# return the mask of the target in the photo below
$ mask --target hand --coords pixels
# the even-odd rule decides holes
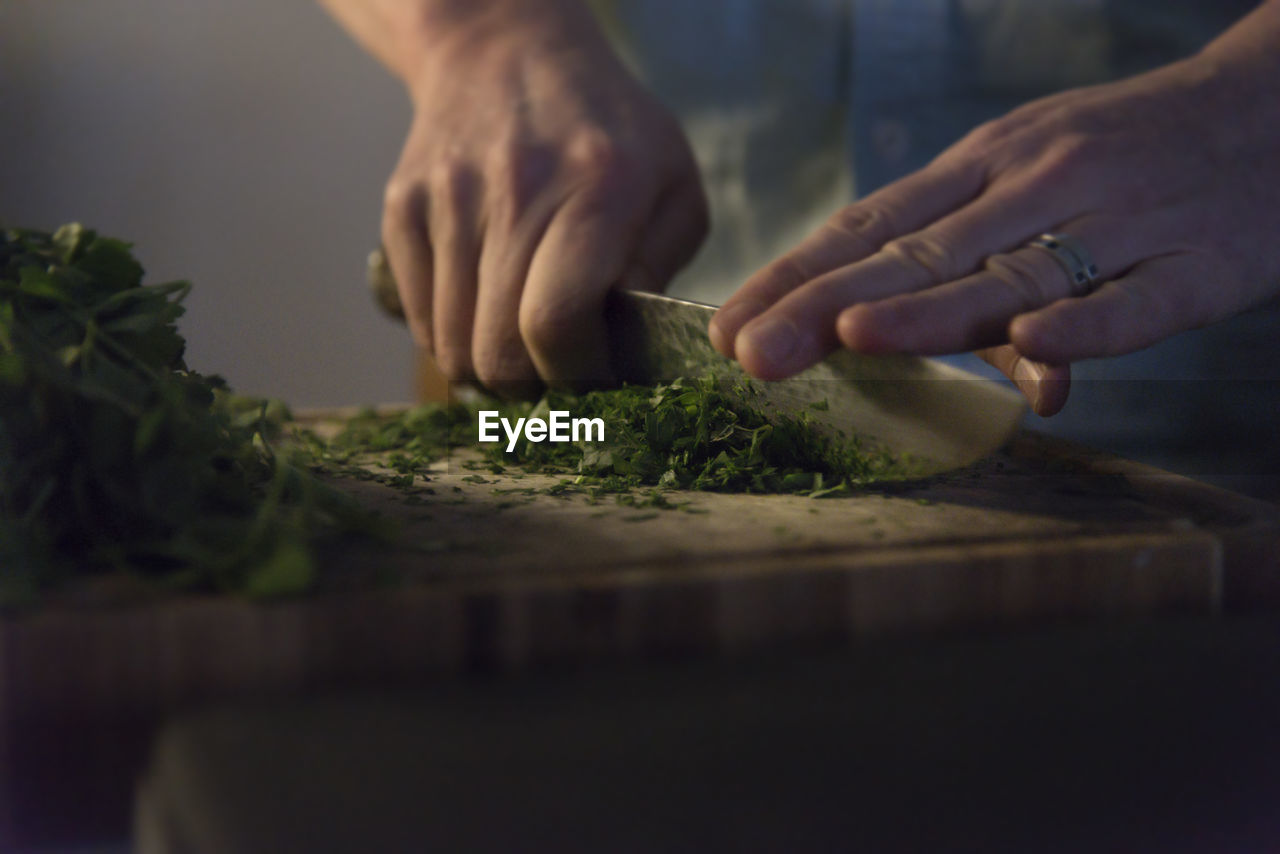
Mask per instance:
[[[603,298],[613,285],[659,290],[691,258],[707,231],[707,206],[693,157],[677,122],[621,67],[584,9],[573,19],[565,2],[524,3],[524,11],[493,15],[437,42],[407,77],[416,111],[408,138],[386,191],[382,237],[415,341],[434,353],[438,366],[452,380],[476,379],[497,390],[524,392],[539,381],[574,384],[607,380],[610,376],[602,317]],[[536,7],[556,6],[557,14],[540,14]]]
[[[815,235],[752,277],[714,316],[709,330],[715,346],[761,379],[783,378],[812,364],[839,345],[865,353],[943,354],[981,348],[981,354],[1017,382],[1039,415],[1054,414],[1067,400],[1070,361],[1133,352],[1178,332],[1228,317],[1280,291],[1280,253],[1274,250],[1280,215],[1272,193],[1280,183],[1274,68],[1259,74],[1204,55],[1126,81],[1063,93],[1034,102],[979,128],[923,169],[836,213]],[[1073,296],[1070,279],[1051,254],[1025,245],[1042,232],[1063,232],[1073,236],[1093,255],[1103,284],[1090,295]]]

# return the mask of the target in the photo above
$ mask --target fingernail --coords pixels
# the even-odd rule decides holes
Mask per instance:
[[[724,307],[715,314],[710,322],[708,331],[714,348],[727,355],[734,355],[734,341],[741,328],[764,310],[764,306],[754,301],[742,301]]]
[[[755,357],[773,371],[786,371],[792,355],[797,351],[800,339],[798,330],[793,321],[785,317],[772,316],[748,325],[739,336],[754,353]]]
[[[1020,358],[1014,366],[1013,377],[1014,383],[1029,401],[1032,409],[1036,410],[1040,402],[1044,372],[1026,358]]]

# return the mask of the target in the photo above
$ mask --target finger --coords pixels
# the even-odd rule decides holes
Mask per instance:
[[[979,271],[958,280],[924,290],[854,305],[841,312],[836,323],[837,335],[844,346],[863,353],[910,353],[928,355],[962,352],[1007,342],[1009,319],[1072,295],[1077,286],[1053,255],[1043,249],[1025,245],[1017,250],[990,256]],[[1136,223],[1125,229],[1112,217],[1090,216],[1071,221],[1055,231],[1067,232],[1088,250],[1103,279],[1120,274],[1145,256],[1148,240]]]
[[[546,192],[533,199],[530,204],[488,223],[485,242],[481,255],[471,353],[477,376],[491,390],[505,396],[524,398],[536,396],[541,390],[541,381],[521,335],[519,324],[520,308],[535,253],[542,241],[562,199],[555,192]]]
[[[609,196],[620,194],[606,186],[576,194],[555,214],[534,254],[519,310],[519,330],[529,355],[540,377],[550,384],[578,387],[612,381],[603,318],[603,304],[608,289],[623,276],[635,246],[640,223],[630,207]]]
[[[923,290],[964,276],[977,268],[985,257],[1028,239],[1026,223],[1047,220],[1046,201],[1036,194],[1012,190],[991,193],[917,231],[890,241],[880,251],[860,261],[822,275],[790,293],[741,329],[733,346],[737,358],[748,372],[765,380],[787,377],[821,359],[839,344],[836,319],[843,309],[855,304]]]
[[[481,243],[478,218],[481,181],[477,173],[467,170],[459,170],[449,174],[432,189],[430,227],[435,269],[433,312],[434,351],[438,368],[453,381],[469,380],[475,376],[471,353],[472,328],[474,323],[478,268]]]
[[[1140,350],[1174,334],[1211,323],[1225,315],[1223,311],[1210,305],[1214,269],[1205,261],[1189,253],[1175,253],[1142,262],[1123,277],[1107,283],[1086,297],[1064,300],[1014,318],[1010,326],[1010,341],[1022,352],[1035,359],[1052,362],[1065,362],[1088,358],[1113,356]]]
[[[394,181],[388,185],[384,203],[381,230],[381,239],[395,282],[405,319],[415,343],[430,354],[433,346],[432,323],[433,267],[428,225],[428,198],[425,188],[419,183],[404,185]]]
[[[1055,414],[1063,408],[1068,397],[1070,386],[1070,365],[1050,365],[1029,359],[1022,355],[1010,344],[975,351],[977,355],[998,369],[1010,379],[1024,396],[1036,414],[1045,417]]]
[[[695,175],[669,189],[659,198],[631,262],[626,278],[627,286],[656,292],[664,289],[679,271],[693,258],[706,236],[709,225],[707,200],[700,182]]]
[[[736,358],[735,344],[739,331],[750,321],[802,285],[823,274],[873,255],[893,238],[914,231],[973,199],[982,190],[983,176],[977,169],[937,160],[927,168],[906,177],[835,214],[808,239],[752,276],[713,316],[708,330],[714,347],[727,357]]]

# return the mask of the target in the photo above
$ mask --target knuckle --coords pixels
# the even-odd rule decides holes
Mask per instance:
[[[948,281],[964,273],[965,269],[959,255],[950,242],[936,235],[920,232],[895,239],[886,244],[881,251],[894,260],[916,279],[923,283]]]
[[[1042,182],[1056,184],[1071,181],[1079,181],[1083,173],[1104,157],[1104,143],[1094,137],[1078,133],[1062,136],[1047,146],[1039,164],[1039,178]]]
[[[788,253],[769,263],[760,273],[748,280],[747,287],[760,293],[765,300],[771,302],[776,301],[807,282],[814,276],[796,254]]]
[[[579,132],[568,144],[564,155],[566,163],[578,174],[595,183],[612,183],[621,179],[628,171],[628,156],[621,144],[608,133],[597,130]]]
[[[434,164],[429,171],[428,183],[431,189],[432,204],[437,202],[456,209],[468,206],[473,197],[477,181],[471,168],[462,161],[453,159],[443,159]]]
[[[1012,253],[993,256],[986,261],[986,269],[1002,282],[1019,297],[1024,307],[1028,309],[1041,307],[1057,299],[1059,295],[1054,292],[1052,287],[1045,284],[1045,278],[1041,270],[1027,256]]]
[[[437,368],[449,381],[463,381],[471,378],[473,372],[471,361],[466,349],[451,341],[436,342],[434,355]]]
[[[421,222],[425,208],[426,196],[425,188],[417,181],[393,177],[387,184],[384,190],[383,205],[383,222],[384,234],[388,231],[401,231],[406,230]]]
[[[554,159],[546,148],[509,140],[498,147],[490,159],[487,175],[495,190],[503,196],[504,200],[513,211],[524,210],[549,181],[554,171]]]
[[[939,159],[950,159],[989,178],[994,171],[1018,162],[1024,157],[1029,138],[1027,122],[1015,113],[985,123],[973,129],[956,144],[941,155]]]
[[[477,347],[473,355],[475,377],[484,385],[492,387],[521,382],[534,378],[528,355],[518,341],[504,340]]]
[[[974,128],[962,138],[962,145],[972,149],[985,150],[998,145],[1009,138],[1015,131],[1018,124],[1009,117],[1001,117],[983,123]]]
[[[983,151],[989,149],[1000,142],[1007,134],[1003,124],[997,121],[990,121],[979,125],[971,130],[960,139],[959,147],[966,149]]]
[[[552,350],[558,345],[580,334],[584,324],[582,318],[562,301],[541,300],[534,303],[527,301],[521,308],[518,321],[520,337],[529,349],[540,352]]]
[[[883,205],[855,204],[839,210],[828,219],[827,226],[856,242],[866,251],[873,251],[882,246],[895,231],[895,219]]]

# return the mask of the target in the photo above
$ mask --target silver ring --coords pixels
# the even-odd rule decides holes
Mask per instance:
[[[1044,233],[1029,242],[1029,246],[1048,252],[1067,274],[1072,284],[1072,296],[1081,296],[1091,293],[1101,284],[1098,269],[1087,251],[1079,241],[1069,235],[1061,233]]]

